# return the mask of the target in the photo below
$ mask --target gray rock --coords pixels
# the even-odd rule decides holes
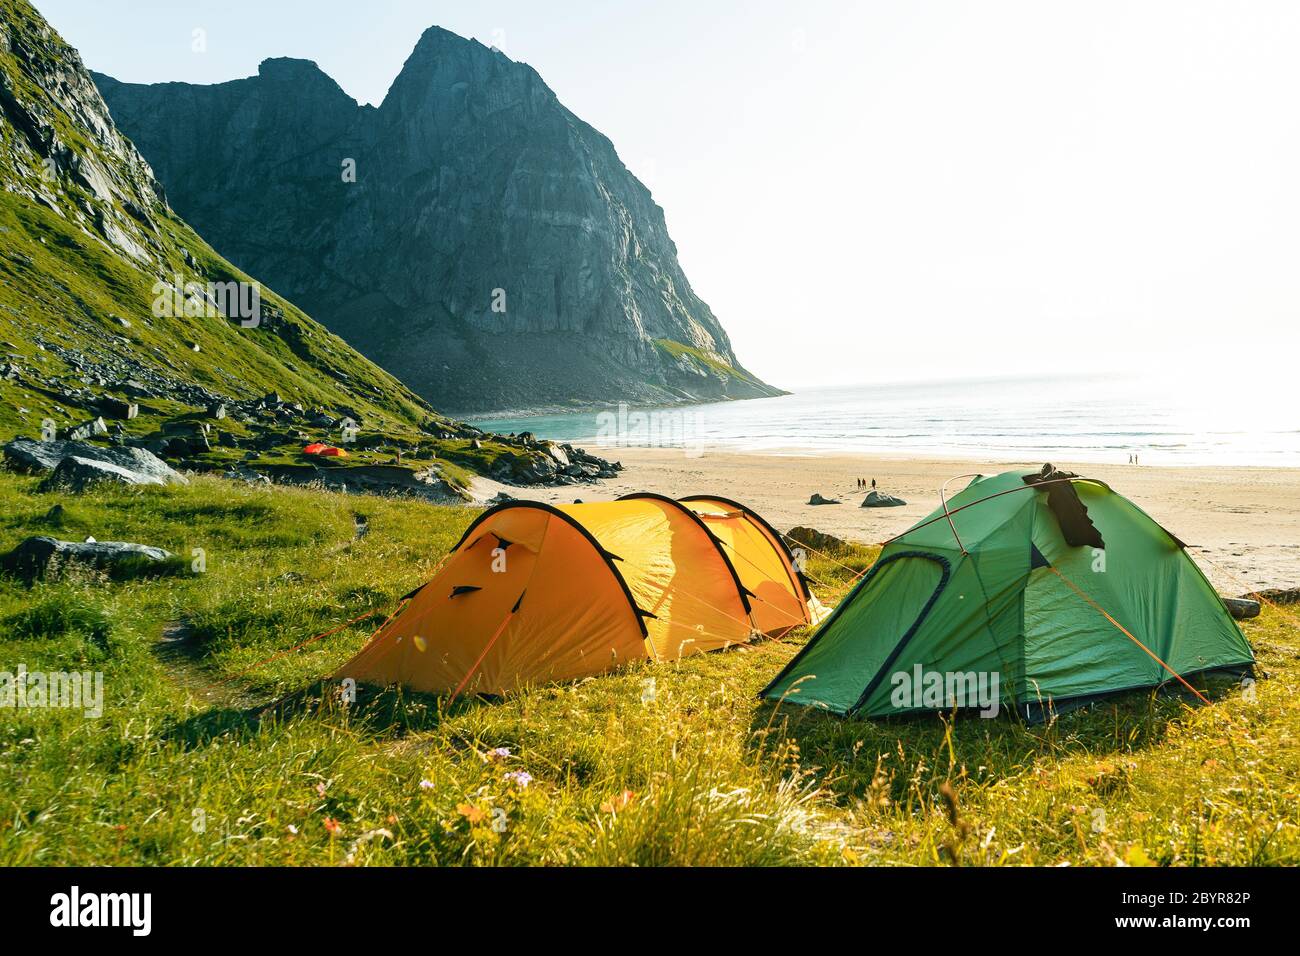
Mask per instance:
[[[848,544],[845,540],[809,527],[799,526],[789,530],[785,536],[788,544],[801,545],[820,552],[832,552],[841,551],[847,548]]]
[[[871,491],[862,502],[861,507],[866,508],[873,508],[905,506],[907,502],[900,498],[887,494],[876,491]]]
[[[75,457],[112,464],[124,470],[155,479],[162,483],[187,484],[188,480],[145,448],[125,447],[102,448],[72,441],[42,441],[18,438],[3,446],[5,462],[12,469],[34,473],[52,472],[65,457]]]
[[[223,477],[229,480],[238,480],[250,485],[271,485],[272,483],[269,477],[244,466],[235,466],[224,472]]]
[[[839,499],[829,499],[825,498],[819,493],[813,493],[808,502],[809,505],[817,506],[826,505],[834,505],[842,503]]]
[[[1222,598],[1232,617],[1239,620],[1258,617],[1261,611],[1261,605],[1259,601],[1246,598],[1226,598]]]
[[[545,451],[556,463],[561,469],[565,469],[569,467],[571,463],[569,457],[564,448],[557,444],[552,442],[546,442],[542,446]]]
[[[118,465],[103,461],[75,456],[64,457],[48,476],[38,487],[41,492],[58,490],[79,493],[99,483],[108,482],[130,485],[152,485],[161,486],[165,483],[158,478],[129,470]]]
[[[70,542],[42,536],[25,538],[12,552],[0,557],[0,569],[28,580],[42,577],[57,564],[70,563],[104,569],[130,562],[156,563],[165,561],[172,556],[170,552],[160,548],[129,542]]]
[[[103,396],[97,402],[97,407],[106,416],[117,419],[128,420],[136,418],[138,414],[138,405],[110,396]]]
[[[90,421],[74,427],[67,431],[66,438],[71,441],[83,441],[88,438],[107,434],[108,430],[107,425],[101,416]]]

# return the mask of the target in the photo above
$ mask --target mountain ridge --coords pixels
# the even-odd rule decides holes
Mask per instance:
[[[255,271],[439,408],[463,414],[614,403],[667,404],[783,394],[743,369],[720,322],[689,286],[659,204],[621,161],[609,139],[566,108],[533,67],[439,27],[424,31],[379,106],[360,105],[310,59],[265,59],[254,76],[213,85],[127,84],[93,73],[115,119],[151,162],[176,205],[232,262]]]

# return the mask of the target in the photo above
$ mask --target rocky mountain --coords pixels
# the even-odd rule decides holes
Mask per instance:
[[[779,395],[740,366],[724,329],[684,276],[660,206],[620,160],[609,140],[564,107],[533,68],[437,27],[424,33],[380,107],[360,106],[311,61],[267,59],[255,77],[209,86],[174,83],[137,86],[94,75],[115,119],[149,160],[179,211],[233,263],[261,276],[439,408],[460,412],[550,407],[597,402],[665,403]]]
[[[367,490],[395,488],[439,497],[456,496],[476,471],[519,483],[583,480],[611,473],[613,466],[575,451],[534,442],[530,436],[494,436],[437,414],[424,400],[283,298],[219,255],[174,212],[150,166],[119,129],[79,57],[25,0],[0,0],[0,441],[20,436],[52,446],[59,441],[143,449],[195,470],[220,470]],[[352,454],[326,463],[303,458],[302,449],[310,440],[347,444]]]

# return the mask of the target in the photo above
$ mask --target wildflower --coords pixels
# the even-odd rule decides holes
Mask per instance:
[[[322,798],[326,796],[327,789],[327,785],[322,782],[316,785],[315,789],[318,795]]]
[[[286,828],[288,833],[295,836],[298,835],[299,831],[296,825],[292,824],[288,824]]]
[[[422,779],[419,784],[419,787],[423,790],[430,790],[434,789],[435,785],[434,783],[427,779]]]
[[[601,804],[601,812],[614,813],[624,809],[636,800],[637,796],[635,792],[628,790],[624,790],[620,795]]]
[[[332,837],[337,835],[340,831],[341,827],[337,820],[330,817],[326,817],[323,822],[323,824]]]
[[[533,776],[525,770],[510,771],[503,776],[505,780],[514,784],[521,789],[525,789],[533,780]]]
[[[478,824],[485,818],[485,814],[483,810],[475,805],[462,803],[457,805],[457,812],[468,820],[471,825]]]

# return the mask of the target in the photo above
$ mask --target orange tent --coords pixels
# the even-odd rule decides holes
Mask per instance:
[[[321,443],[313,443],[303,447],[303,454],[316,455],[324,457],[348,457],[348,453],[343,449]]]
[[[758,514],[732,500],[714,496],[693,496],[681,500],[701,517],[712,534],[722,542],[744,586],[756,600],[750,603],[759,630],[770,636],[780,636],[795,627],[800,618],[811,617],[810,623],[817,623],[827,612],[812,595],[781,535]]]
[[[659,495],[639,494],[616,501],[556,506],[530,501],[510,501],[485,512],[471,524],[436,577],[408,597],[409,601],[336,676],[376,685],[398,684],[431,693],[500,695],[532,685],[595,675],[637,659],[668,660],[745,643],[813,622],[817,609],[779,536],[755,513],[723,498],[700,498],[682,503]]]

